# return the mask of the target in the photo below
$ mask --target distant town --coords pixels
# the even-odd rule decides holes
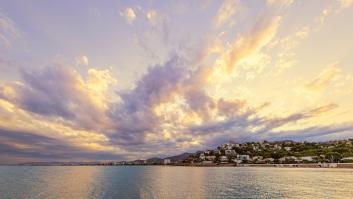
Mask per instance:
[[[164,158],[152,158],[144,160],[124,161],[90,162],[49,162],[25,163],[20,165],[66,165],[70,166],[81,165],[141,165],[163,165],[186,166],[272,166],[295,167],[338,167],[353,168],[353,139],[342,140],[322,142],[297,142],[289,140],[269,142],[270,141],[237,143],[233,141],[223,144],[214,149],[209,149],[202,151],[198,151],[194,153],[185,153],[175,156]]]

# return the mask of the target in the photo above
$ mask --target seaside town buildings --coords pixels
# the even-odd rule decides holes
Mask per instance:
[[[326,163],[349,162],[353,162],[353,154],[352,139],[346,140],[323,142],[295,142],[291,140],[270,142],[266,141],[260,142],[255,142],[239,143],[231,142],[223,144],[212,150],[201,151],[191,155],[183,161],[184,163],[201,164],[210,164],[210,162],[217,164],[239,164],[243,163],[248,164],[292,164],[315,163]]]
[[[208,149],[204,151],[199,151],[195,153],[185,153],[175,156],[164,158],[152,158],[145,160],[124,161],[88,162],[73,162],[41,163],[25,163],[29,165],[40,165],[44,164],[53,165],[100,165],[104,166],[109,165],[217,165],[219,164],[224,165],[228,164],[232,165],[243,164],[274,164],[278,165],[285,164],[315,164],[320,167],[333,167],[337,166],[337,163],[344,163],[353,164],[353,139],[346,140],[322,142],[297,142],[288,140],[284,141],[280,141],[268,142],[269,141],[240,143],[230,142],[226,143],[219,146],[214,149]]]

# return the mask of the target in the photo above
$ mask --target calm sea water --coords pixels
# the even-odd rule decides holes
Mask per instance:
[[[16,199],[85,198],[180,198],[184,199],[191,198],[313,198],[353,198],[353,170],[345,169],[275,168],[224,168],[217,167],[209,168],[148,166],[142,167],[138,166],[130,167],[54,167],[0,166],[0,198]]]

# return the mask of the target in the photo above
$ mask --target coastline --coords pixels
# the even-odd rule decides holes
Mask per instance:
[[[180,166],[201,167],[261,167],[280,168],[344,168],[353,169],[353,163],[335,163],[322,165],[313,163],[312,164],[308,163],[306,164],[210,164],[206,165],[198,164],[178,165],[179,164],[169,166]]]
[[[133,166],[131,167],[138,166],[151,166],[172,167],[232,167],[237,168],[252,167],[273,168],[336,168],[353,169],[353,163],[332,163],[320,164],[316,163],[296,164],[236,164],[226,163],[224,164],[169,164],[165,165],[161,164],[156,165],[150,164],[143,164],[127,165],[129,164],[121,165],[113,165],[91,164],[36,164],[14,165],[0,165],[1,166],[56,166],[71,166],[75,167],[80,166],[97,166],[116,167],[123,166],[128,167]]]

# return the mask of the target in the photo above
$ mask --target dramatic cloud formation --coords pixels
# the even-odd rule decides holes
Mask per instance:
[[[246,35],[237,40],[229,50],[224,56],[225,64],[226,69],[231,73],[235,68],[235,67],[247,58],[254,54],[258,53],[262,48],[270,42],[275,35],[280,24],[281,17],[276,17],[270,20],[265,18],[258,21],[252,30]]]
[[[107,100],[104,92],[106,92],[109,85],[117,81],[111,77],[108,71],[100,71],[93,69],[89,69],[86,83],[79,74],[75,71],[59,65],[47,67],[40,71],[22,71],[21,75],[23,80],[21,83],[13,82],[1,87],[0,92],[1,97],[15,104],[25,110],[38,114],[48,116],[56,116],[75,121],[82,127],[95,127],[104,125],[105,117],[105,112],[107,109]]]
[[[93,17],[84,15],[89,23],[79,17],[71,22],[61,16],[48,14],[48,21],[55,21],[56,27],[44,20],[37,24],[38,18],[31,19],[34,24],[30,30],[28,24],[20,26],[26,30],[20,35],[14,25],[16,21],[0,14],[0,41],[2,45],[0,64],[0,162],[71,160],[89,160],[134,159],[168,155],[214,147],[229,140],[243,141],[268,139],[321,140],[352,137],[353,126],[352,115],[353,82],[350,37],[352,31],[337,21],[325,21],[326,17],[350,17],[351,1],[339,1],[314,9],[311,14],[295,17],[298,12],[295,1],[267,1],[255,6],[246,1],[227,0],[222,2],[209,2],[201,8],[189,2],[176,2],[157,5],[153,3],[138,5],[124,4]],[[28,51],[24,52],[20,49],[9,47],[12,40],[20,36],[28,39]],[[124,20],[116,20],[116,10],[123,10],[120,14]],[[242,18],[237,14],[241,8]],[[317,20],[324,15],[323,22]],[[64,31],[57,33],[60,26]],[[331,10],[325,14],[322,9]],[[15,69],[11,69],[13,65],[19,65]],[[77,21],[83,22],[77,27]],[[65,30],[61,25],[69,26]],[[81,52],[87,52],[89,58]]]

